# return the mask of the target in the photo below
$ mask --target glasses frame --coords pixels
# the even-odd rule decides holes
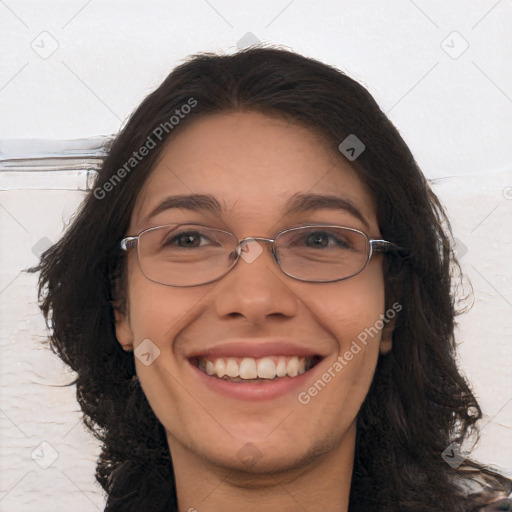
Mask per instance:
[[[286,229],[279,232],[272,238],[250,236],[239,240],[234,233],[224,230],[210,227],[202,224],[186,223],[182,224],[166,224],[147,228],[141,231],[135,236],[130,236],[123,238],[120,242],[120,249],[127,252],[131,249],[136,248],[137,259],[139,267],[144,277],[151,281],[165,286],[180,287],[189,287],[200,286],[214,282],[222,278],[234,268],[240,259],[243,244],[253,241],[270,244],[273,258],[282,273],[289,277],[299,281],[322,284],[343,281],[354,277],[362,272],[366,268],[374,254],[379,253],[397,253],[400,248],[398,245],[383,239],[372,239],[366,232],[353,228],[339,225],[323,224],[309,224]],[[150,278],[145,273],[140,262],[139,251],[139,238],[145,233],[161,228],[173,226],[176,228],[189,225],[203,227],[212,230],[218,231],[232,236],[238,243],[234,250],[236,256],[231,265],[222,274],[215,278],[208,281],[197,284],[187,285],[179,285],[163,283]],[[368,247],[366,260],[362,268],[358,271],[348,276],[336,279],[328,280],[314,280],[301,278],[293,275],[285,271],[281,266],[278,252],[275,245],[280,236],[286,233],[307,228],[316,228],[339,228],[351,231],[362,235],[366,238]]]

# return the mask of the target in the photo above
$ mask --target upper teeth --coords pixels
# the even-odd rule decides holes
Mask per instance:
[[[245,380],[258,378],[263,379],[273,379],[277,377],[283,377],[287,376],[292,377],[305,373],[308,358],[295,356],[290,357],[280,356],[268,356],[259,359],[255,359],[251,357],[237,358],[232,357],[211,359],[201,358],[198,367],[210,376],[240,378]]]

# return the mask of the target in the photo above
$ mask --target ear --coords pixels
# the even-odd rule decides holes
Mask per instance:
[[[392,347],[392,339],[395,323],[396,316],[384,325],[381,335],[381,340],[379,350],[380,354],[383,355],[387,354],[391,351]]]
[[[396,321],[403,308],[401,303],[402,291],[402,283],[399,270],[396,269],[391,272],[390,268],[386,268],[386,297],[385,304],[388,308],[385,313],[386,321],[381,333],[381,341],[379,351],[381,355],[387,355],[392,349],[393,334],[396,326]],[[391,307],[388,306],[392,303]]]
[[[119,342],[125,351],[133,351],[133,335],[130,324],[128,314],[123,312],[118,308],[114,308],[115,320],[115,325],[116,337]]]

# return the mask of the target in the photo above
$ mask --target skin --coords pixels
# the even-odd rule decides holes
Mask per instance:
[[[325,355],[325,359],[309,374],[306,390],[343,355],[361,332],[376,322],[385,311],[382,255],[375,255],[362,273],[346,281],[324,284],[300,282],[284,275],[274,261],[267,247],[250,265],[241,259],[233,270],[214,283],[193,287],[172,287],[151,282],[142,275],[133,250],[128,257],[128,310],[116,312],[116,336],[125,350],[133,350],[147,338],[160,349],[160,355],[147,367],[136,358],[137,375],[152,407],[165,428],[175,471],[180,511],[234,512],[347,510],[356,432],[355,417],[368,391],[379,355],[392,348],[388,334],[375,336],[306,406],[298,402],[296,391],[268,401],[246,401],[221,395],[203,385],[186,357],[191,351],[214,347],[227,341],[285,338]],[[324,144],[314,132],[281,119],[250,111],[208,116],[186,127],[170,141],[138,197],[127,235],[135,235],[145,228],[175,222],[202,223],[229,230],[241,238],[252,236],[272,237],[280,230],[313,222],[337,224],[360,229],[376,239],[380,236],[373,199],[347,161]],[[296,193],[332,194],[349,200],[361,211],[369,226],[346,210],[324,209],[283,216],[283,204]],[[212,194],[224,208],[219,217],[207,211],[167,210],[150,219],[145,218],[163,199],[174,194]],[[236,455],[248,442],[256,447],[259,458],[249,466]]]

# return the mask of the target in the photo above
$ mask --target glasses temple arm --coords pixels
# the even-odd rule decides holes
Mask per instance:
[[[125,251],[129,250],[130,248],[135,247],[135,245],[138,239],[138,236],[133,236],[131,237],[127,237],[122,240],[121,239],[120,245],[121,249]]]
[[[401,247],[391,242],[384,240],[378,239],[380,240],[370,240],[370,243],[374,252],[397,252],[401,250]]]

